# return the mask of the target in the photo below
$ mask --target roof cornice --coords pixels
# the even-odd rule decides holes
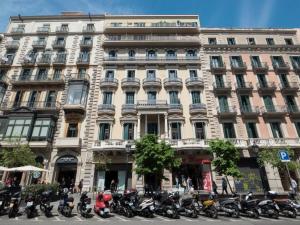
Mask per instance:
[[[297,32],[297,30],[288,28],[287,29],[281,28],[251,28],[247,29],[237,28],[200,28],[200,32],[206,34],[222,34],[226,33],[235,34],[296,34]]]

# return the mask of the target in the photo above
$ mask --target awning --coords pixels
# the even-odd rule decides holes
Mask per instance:
[[[24,166],[12,168],[10,168],[6,171],[22,172],[31,171],[39,171],[44,172],[42,171],[47,171],[47,170],[37,167],[29,165],[28,166]]]

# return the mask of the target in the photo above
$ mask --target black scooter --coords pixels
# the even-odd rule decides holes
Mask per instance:
[[[265,199],[261,201],[257,204],[258,207],[261,211],[261,215],[267,216],[273,218],[278,219],[279,215],[279,211],[280,209],[278,205],[277,204],[274,199],[277,194],[275,193],[277,192],[268,191],[265,196]]]
[[[7,212],[8,208],[9,208],[10,200],[11,197],[10,192],[8,188],[7,188],[0,190],[0,215],[1,215]]]
[[[40,210],[44,213],[46,217],[51,217],[52,215],[52,214],[51,210],[53,209],[53,205],[50,205],[50,199],[52,195],[52,191],[50,190],[48,191],[46,191],[41,194],[40,205]]]
[[[196,207],[195,208],[196,203],[194,197],[191,195],[185,195],[180,199],[179,193],[177,191],[174,195],[174,200],[178,211],[180,215],[181,215],[189,217],[196,218],[198,217],[198,213]]]
[[[16,193],[11,193],[10,202],[8,210],[8,217],[11,218],[15,217],[18,213],[19,212],[20,198],[21,192],[14,192]]]
[[[170,218],[179,219],[180,217],[178,211],[178,207],[176,207],[176,204],[173,197],[174,197],[174,193],[169,193],[165,191],[165,192],[154,193],[154,201],[155,213],[159,215],[165,216]]]
[[[88,217],[90,214],[92,209],[91,206],[91,197],[90,199],[87,195],[87,192],[84,192],[81,194],[80,201],[77,205],[77,212],[81,214],[81,216],[86,217]]]
[[[254,199],[253,197],[253,193],[252,192],[248,192],[244,200],[243,198],[240,202],[241,208],[240,212],[250,217],[258,219],[260,215],[260,210],[257,206],[257,204],[259,201],[258,199]]]
[[[71,217],[73,208],[74,208],[74,198],[68,196],[68,189],[65,189],[62,194],[61,199],[59,202],[58,208],[58,212],[67,217]]]
[[[218,199],[216,206],[217,206],[218,210],[219,211],[223,212],[228,216],[234,217],[235,218],[239,218],[240,214],[240,209],[241,207],[238,201],[238,197],[233,196],[228,198]]]
[[[36,202],[36,198],[31,194],[30,194],[26,197],[25,201],[26,205],[25,210],[25,212],[27,216],[27,218],[32,218],[37,216],[38,214],[36,207],[37,206]]]

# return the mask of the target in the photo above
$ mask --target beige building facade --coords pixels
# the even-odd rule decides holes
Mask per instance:
[[[232,182],[239,192],[250,190],[261,192],[266,188],[281,192],[289,190],[287,176],[267,165],[260,169],[256,162],[257,150],[264,148],[292,148],[299,162],[300,111],[298,107],[300,56],[299,32],[295,29],[240,29],[202,28],[197,15],[86,15],[79,13],[65,13],[57,16],[40,16],[12,17],[0,45],[0,88],[1,112],[0,125],[1,147],[11,147],[11,139],[27,143],[37,155],[37,159],[50,171],[42,177],[50,182],[61,182],[63,178],[69,183],[77,184],[83,178],[84,189],[108,189],[112,180],[118,180],[118,189],[133,188],[142,189],[146,183],[151,183],[152,177],[138,177],[134,171],[134,141],[148,133],[156,134],[160,139],[169,142],[183,162],[178,170],[164,172],[170,179],[162,184],[162,188],[171,189],[184,179],[191,178],[195,189],[211,190],[213,179],[220,187],[221,177],[211,171],[211,157],[207,152],[209,140],[217,138],[230,140],[240,149],[241,155],[239,166],[244,176],[241,180]],[[291,174],[299,182],[299,170]],[[106,162],[105,168],[98,163],[99,159]]]

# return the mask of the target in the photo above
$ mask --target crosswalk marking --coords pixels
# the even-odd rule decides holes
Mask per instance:
[[[53,217],[56,219],[52,221],[58,221],[59,222],[64,221],[66,220],[62,220],[57,216]]]
[[[19,220],[19,217],[15,217],[15,220]]]
[[[130,221],[119,216],[117,216],[115,215],[114,217],[124,222]]]
[[[156,215],[156,218],[158,218],[164,221],[171,221],[173,220],[167,219],[166,218]]]
[[[78,220],[76,221],[83,221],[80,217],[76,216],[74,217]]]
[[[143,217],[137,216],[135,217],[141,221],[148,222],[152,222],[152,220],[147,219]]]
[[[185,217],[181,217],[181,219],[185,220],[186,221],[191,222],[194,221]]]

